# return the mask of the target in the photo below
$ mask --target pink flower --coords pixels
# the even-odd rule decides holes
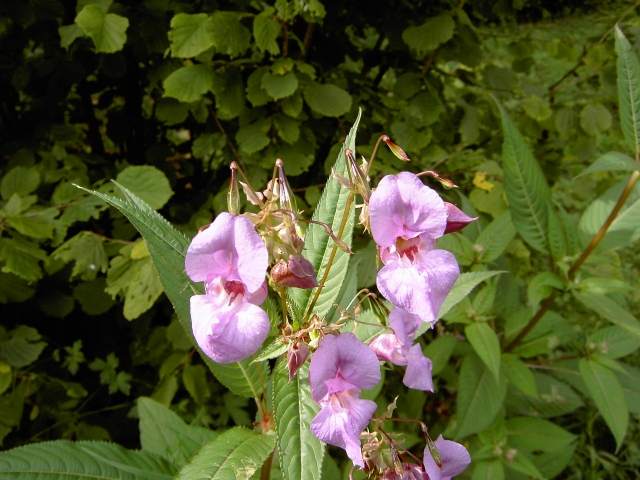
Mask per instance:
[[[279,260],[271,269],[271,277],[274,282],[280,286],[301,288],[305,289],[309,289],[317,287],[317,281],[314,269],[310,262],[300,255],[291,255],[287,261],[283,260]]]
[[[376,409],[376,405],[374,401],[360,399],[360,390],[374,387],[380,380],[380,368],[375,353],[350,333],[346,333],[336,336],[328,336],[323,339],[311,360],[309,375],[313,399],[321,405],[320,412],[312,419],[311,429],[315,436],[325,442],[343,448],[356,466],[364,467],[360,441],[360,434],[367,426]]]
[[[433,392],[432,373],[432,363],[430,359],[425,357],[419,344],[412,344],[420,321],[419,317],[396,308],[389,315],[390,324],[395,333],[378,335],[371,343],[370,347],[382,361],[388,361],[393,364],[406,367],[403,383],[410,388]]]
[[[406,172],[397,175],[384,177],[372,194],[369,207],[372,235],[379,247],[384,267],[378,272],[377,285],[380,293],[394,305],[409,313],[417,315],[425,322],[433,323],[437,320],[440,307],[459,274],[459,268],[455,257],[449,251],[434,249],[435,240],[444,234],[447,226],[448,211],[445,204],[435,191],[424,185],[416,175]]]
[[[391,468],[385,471],[382,477],[382,480],[430,480],[427,476],[423,469],[422,465],[410,464],[402,464],[402,469],[401,473],[397,472],[395,468]]]
[[[434,443],[437,451],[437,458],[435,458],[429,447],[425,447],[423,460],[426,473],[427,473],[429,480],[449,480],[455,476],[463,472],[471,462],[470,455],[464,446],[454,441],[446,440],[440,435]]]
[[[227,363],[239,361],[255,353],[267,337],[270,329],[270,323],[266,312],[258,306],[265,300],[267,293],[265,279],[268,262],[268,253],[264,243],[249,220],[242,216],[224,212],[217,216],[213,223],[194,237],[186,253],[185,268],[188,275],[195,282],[205,282],[205,294],[191,296],[191,315],[194,337],[205,354],[217,363]]]
[[[447,211],[447,221],[445,230],[444,234],[458,231],[462,229],[471,222],[477,220],[477,217],[471,217],[467,215],[461,210],[457,207],[451,203],[445,202],[445,206]]]

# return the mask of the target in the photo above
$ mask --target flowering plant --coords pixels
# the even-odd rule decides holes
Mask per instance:
[[[357,121],[333,170],[318,208],[305,235],[304,221],[286,177],[283,160],[276,160],[273,177],[263,192],[255,191],[237,162],[232,163],[227,212],[220,213],[211,224],[201,229],[192,239],[185,256],[185,271],[192,281],[204,284],[204,294],[194,294],[189,301],[192,333],[201,351],[216,364],[228,364],[256,357],[260,361],[282,358],[274,372],[287,371],[287,384],[296,378],[299,395],[311,396],[313,415],[299,420],[301,428],[314,435],[304,434],[309,445],[321,452],[325,443],[343,449],[355,466],[378,478],[451,478],[464,470],[471,460],[463,445],[440,437],[434,442],[420,419],[413,419],[424,434],[424,459],[420,461],[387,432],[386,422],[393,422],[394,405],[379,405],[362,395],[381,383],[381,362],[404,367],[403,383],[407,388],[434,393],[432,361],[424,355],[418,336],[436,325],[441,307],[459,275],[459,267],[453,253],[436,247],[437,240],[446,233],[459,230],[474,220],[426,185],[418,175],[408,172],[385,176],[375,187],[370,186],[369,169],[382,142],[399,158],[408,162],[408,155],[386,135],[380,135],[370,159],[357,162],[354,150]],[[377,289],[345,290],[344,281],[348,276],[355,208],[359,208],[359,224],[374,239],[376,256],[368,260],[380,264],[376,280]],[[284,427],[279,405],[273,405],[281,458],[288,455],[282,448]],[[375,334],[364,335],[359,327],[368,311],[373,311]],[[260,425],[264,432],[275,427],[264,409]],[[253,209],[240,213],[240,189]],[[290,387],[274,380],[274,396]],[[268,297],[281,308],[262,308]],[[322,209],[332,211],[333,223],[325,220]],[[432,172],[426,172],[446,185],[452,184]],[[316,252],[316,245],[322,242],[324,252]]]

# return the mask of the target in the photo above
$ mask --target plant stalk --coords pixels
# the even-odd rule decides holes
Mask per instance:
[[[626,201],[632,192],[636,184],[640,178],[640,170],[635,170],[630,176],[614,207],[603,224],[595,234],[588,245],[577,259],[573,263],[570,268],[567,275],[570,281],[574,279],[577,272],[601,242],[604,238],[607,232],[619,214]],[[544,300],[534,315],[516,337],[508,343],[504,350],[506,352],[512,351],[531,331],[539,322],[553,304],[557,293],[555,291],[548,295]]]

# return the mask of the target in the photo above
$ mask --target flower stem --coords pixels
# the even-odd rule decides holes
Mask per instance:
[[[626,201],[632,192],[636,184],[640,178],[640,171],[636,170],[631,174],[614,207],[603,224],[595,234],[588,245],[577,259],[573,263],[570,268],[567,275],[570,281],[574,279],[577,272],[601,242],[604,238],[607,232],[619,214]],[[544,299],[539,308],[522,330],[518,334],[515,338],[508,343],[504,350],[506,352],[512,351],[531,331],[539,322],[553,304],[557,293],[554,291]]]

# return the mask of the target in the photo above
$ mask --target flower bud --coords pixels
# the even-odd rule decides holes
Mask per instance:
[[[229,190],[227,194],[227,201],[228,211],[233,214],[238,214],[240,210],[240,198],[238,184],[237,174],[238,166],[234,160],[230,165],[231,175]]]
[[[398,145],[393,142],[387,135],[383,135],[382,140],[396,157],[401,160],[406,161],[410,161],[410,159],[404,150]]]
[[[365,203],[368,203],[371,193],[367,176],[358,164],[353,152],[349,149],[345,149],[345,154],[348,165],[348,170],[351,186],[363,199]]]
[[[313,267],[307,259],[299,255],[291,255],[287,261],[281,259],[271,268],[271,278],[277,285],[285,287],[292,287],[308,289],[317,287],[317,283],[316,276]]]
[[[444,202],[447,212],[447,221],[444,234],[458,231],[462,229],[467,225],[473,221],[477,220],[477,217],[471,217],[467,215],[461,210],[454,205],[448,202]]]
[[[293,379],[299,369],[304,363],[309,354],[309,349],[306,343],[300,342],[296,342],[291,344],[288,350],[287,357],[287,366],[289,373],[289,382]]]

